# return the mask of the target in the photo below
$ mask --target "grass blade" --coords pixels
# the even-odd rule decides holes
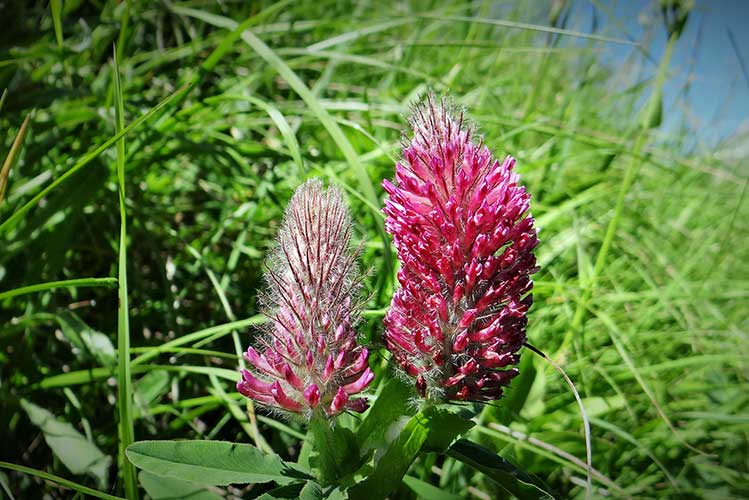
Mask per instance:
[[[705,453],[689,444],[681,435],[672,422],[659,402],[654,391],[645,380],[630,356],[627,351],[621,340],[623,334],[610,316],[604,312],[599,310],[592,310],[593,314],[600,319],[607,328],[611,341],[627,367],[639,385],[650,401],[656,412],[676,438],[686,447],[705,456]]]
[[[496,19],[476,17],[460,16],[451,16],[423,14],[418,17],[451,22],[462,22],[486,24],[508,28],[527,30],[593,40],[603,42],[628,45],[639,45],[629,40],[604,36],[564,29],[532,24]]]
[[[125,454],[125,450],[134,440],[134,429],[132,409],[131,371],[128,293],[127,280],[127,231],[125,177],[125,149],[124,138],[120,137],[116,144],[116,163],[118,184],[120,217],[120,229],[118,271],[118,370],[117,377],[118,381],[119,449],[120,470],[124,480],[126,496],[130,499],[138,499],[137,478],[134,466],[130,463]],[[113,70],[115,109],[115,127],[118,134],[124,129],[124,109],[119,67],[115,48],[113,56]]]
[[[261,99],[249,96],[246,99],[267,113],[277,127],[285,141],[289,150],[290,155],[301,171],[305,171],[298,141],[293,131],[282,113],[277,108]]]
[[[31,475],[58,485],[63,487],[68,488],[83,494],[106,500],[124,500],[123,498],[107,494],[79,484],[59,476],[35,469],[11,463],[0,461],[0,468],[3,468]]]
[[[263,323],[267,319],[262,315],[256,315],[251,317],[233,322],[214,326],[185,335],[156,347],[148,352],[137,357],[132,361],[132,365],[142,364],[155,358],[162,353],[168,352],[171,348],[203,340],[207,338],[217,338],[228,334],[234,330]],[[204,342],[200,345],[203,345],[208,342]]]
[[[583,424],[586,453],[585,469],[586,471],[586,481],[585,485],[586,491],[586,499],[590,498],[592,491],[592,473],[593,469],[592,460],[592,448],[590,424],[585,407],[579,394],[573,382],[562,368],[542,352],[529,344],[525,344],[530,350],[537,354],[555,369],[561,375],[573,394],[579,408],[581,417]]]
[[[117,279],[113,278],[81,278],[74,279],[48,282],[21,287],[0,293],[0,300],[12,297],[39,292],[40,291],[61,288],[92,287],[115,287],[117,284]]]
[[[10,500],[15,500],[15,497],[12,492],[10,488],[9,482],[6,474],[1,472],[0,473],[0,486]]]
[[[357,153],[337,123],[303,81],[272,49],[250,31],[246,30],[241,33],[241,38],[263,59],[280,74],[289,85],[302,99],[328,132],[352,168],[355,176],[366,198],[376,206],[380,204],[373,184]],[[194,9],[178,7],[171,7],[174,12],[199,19],[209,24],[216,26],[234,30],[238,27],[239,23],[222,16],[208,14]],[[392,254],[386,250],[383,253],[388,276],[392,268]],[[389,242],[383,228],[378,224],[376,228],[378,233],[385,245],[385,249],[389,248]]]
[[[603,271],[622,216],[626,200],[640,167],[640,163],[637,159],[647,144],[651,127],[655,126],[659,119],[662,107],[662,88],[665,82],[668,68],[678,36],[671,35],[660,62],[654,88],[645,108],[632,150],[634,152],[625,171],[616,199],[613,216],[609,222],[595,261],[593,272],[588,280],[578,303],[571,327],[565,336],[562,346],[559,351],[564,354],[574,337],[582,340],[588,304],[591,299],[598,279]]]
[[[26,135],[31,114],[27,115],[18,132],[0,172],[0,206],[2,206],[11,168],[14,166],[19,154]],[[5,96],[3,93],[3,100]]]
[[[150,110],[89,153],[85,155],[69,169],[40,192],[4,221],[0,226],[0,235],[13,228],[23,216],[58,186],[88,164],[121,138],[135,129],[151,118],[162,109],[186,92],[191,87],[192,83],[188,82],[172,94],[160,102]]]
[[[54,30],[57,44],[58,48],[63,48],[62,16],[62,12],[63,8],[62,4],[62,0],[50,0],[50,8],[53,21]]]

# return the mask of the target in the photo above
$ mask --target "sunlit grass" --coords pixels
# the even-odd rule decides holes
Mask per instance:
[[[118,421],[132,420],[135,439],[207,438],[256,443],[294,460],[300,451],[301,425],[249,410],[234,392],[237,342],[245,346],[262,318],[255,315],[264,259],[291,191],[310,175],[341,185],[351,204],[371,296],[362,335],[379,345],[382,313],[390,302],[395,264],[382,228],[380,180],[392,177],[408,106],[428,89],[449,93],[473,118],[486,143],[500,156],[510,153],[518,158],[518,170],[533,196],[533,212],[542,231],[528,340],[563,367],[578,387],[592,427],[593,490],[617,497],[703,495],[741,497],[749,494],[749,375],[746,303],[749,293],[749,212],[745,205],[746,173],[709,150],[687,150],[688,132],[666,134],[653,119],[644,125],[642,106],[663,82],[649,80],[619,93],[610,92],[611,69],[600,62],[601,47],[622,41],[603,32],[587,38],[557,18],[554,27],[536,2],[517,2],[501,22],[492,21],[490,9],[466,4],[283,2],[253,8],[237,3],[176,2],[171,7],[133,0],[104,8],[67,2],[40,3],[7,30],[27,33],[22,45],[0,47],[0,122],[4,132],[0,156],[8,166],[7,187],[0,203],[0,426],[7,434],[0,456],[14,471],[45,470],[47,475],[0,474],[18,496],[43,490],[59,496],[69,495],[52,484],[96,486],[90,476],[73,474],[56,458],[20,405],[23,397],[71,424],[111,458],[118,455]],[[575,398],[558,374],[526,350],[521,374],[505,399],[483,411],[474,438],[543,479],[563,497],[584,496],[586,472],[583,430]],[[452,459],[433,455],[417,462],[408,474],[464,498],[499,496],[495,484]],[[84,321],[78,331],[62,328],[57,317],[73,312]],[[92,351],[118,348],[117,364],[103,365]],[[383,352],[374,352],[371,365],[382,381],[388,375]],[[117,277],[128,302],[118,334]],[[126,486],[112,468],[108,492],[125,496]],[[115,40],[121,87],[115,86],[111,62]],[[123,412],[122,402],[131,391],[134,408]],[[399,494],[422,485],[410,478]],[[100,331],[110,344],[89,342]]]

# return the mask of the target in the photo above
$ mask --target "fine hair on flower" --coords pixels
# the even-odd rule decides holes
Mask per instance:
[[[345,411],[363,412],[369,406],[365,398],[356,396],[366,388],[375,376],[368,365],[368,349],[357,342],[355,327],[361,315],[360,291],[362,284],[357,264],[358,250],[351,251],[352,221],[342,194],[337,187],[325,188],[319,179],[311,179],[297,189],[289,202],[279,234],[277,247],[268,260],[266,273],[267,287],[261,298],[262,310],[269,320],[254,345],[248,348],[244,356],[249,365],[247,369],[243,369],[237,387],[242,394],[270,409],[309,418],[315,414],[333,417]]]

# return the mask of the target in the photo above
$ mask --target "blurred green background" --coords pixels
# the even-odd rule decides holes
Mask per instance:
[[[472,2],[102,1],[0,2],[0,130],[0,356],[0,460],[46,471],[113,494],[125,494],[118,476],[118,358],[118,296],[114,280],[120,271],[120,184],[125,190],[129,323],[135,439],[211,438],[263,444],[294,460],[305,426],[250,411],[234,389],[237,355],[253,336],[264,261],[291,193],[306,177],[317,176],[346,190],[364,251],[361,261],[371,299],[360,334],[378,347],[394,280],[394,254],[383,230],[381,179],[392,177],[410,104],[427,90],[449,95],[465,109],[496,157],[512,154],[531,194],[541,241],[528,340],[564,367],[579,389],[591,423],[595,495],[620,498],[741,498],[749,496],[749,349],[748,343],[749,249],[746,155],[746,33],[727,29],[698,30],[712,2],[660,1],[646,2],[560,1]],[[543,361],[526,350],[518,377],[505,399],[484,409],[470,437],[544,479],[562,498],[585,496],[585,447],[579,410],[563,379]],[[503,498],[494,482],[443,456],[425,455],[408,474],[462,498]],[[73,491],[0,467],[0,496],[10,490],[19,498],[72,498]],[[719,86],[700,87],[700,61],[722,58],[734,72],[707,75]],[[121,101],[126,132],[118,184],[115,110]],[[264,489],[250,486],[199,494],[253,498]],[[725,91],[712,111],[727,120],[695,121],[711,98]],[[381,381],[389,375],[384,350],[371,356]],[[43,285],[22,295],[20,287],[81,278],[76,286]],[[393,498],[418,498],[406,483]],[[115,87],[114,55],[118,60],[121,89]],[[709,47],[693,60],[687,56],[701,47]]]

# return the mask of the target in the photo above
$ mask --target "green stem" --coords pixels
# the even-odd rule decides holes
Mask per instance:
[[[321,485],[326,486],[336,484],[344,477],[351,473],[359,466],[359,446],[352,432],[340,425],[334,427],[334,423],[328,419],[324,412],[318,406],[309,424],[309,429],[312,440],[313,459],[312,463],[318,472],[318,478]]]
[[[340,477],[340,472],[337,459],[335,452],[336,448],[335,440],[330,423],[325,416],[315,414],[311,420],[309,426],[313,439],[313,445],[314,449],[317,453],[317,461],[316,465],[319,470],[319,479],[322,485],[333,484]]]
[[[120,137],[116,144],[116,162],[119,193],[120,228],[118,270],[118,303],[118,403],[119,423],[118,427],[119,441],[119,461],[124,482],[127,499],[138,499],[137,479],[134,467],[125,456],[125,450],[134,440],[134,421],[132,411],[132,381],[130,351],[129,312],[127,278],[127,228],[125,182],[125,149],[124,138]],[[116,49],[115,47],[114,58],[115,117],[116,134],[120,134],[124,129],[124,107]]]

